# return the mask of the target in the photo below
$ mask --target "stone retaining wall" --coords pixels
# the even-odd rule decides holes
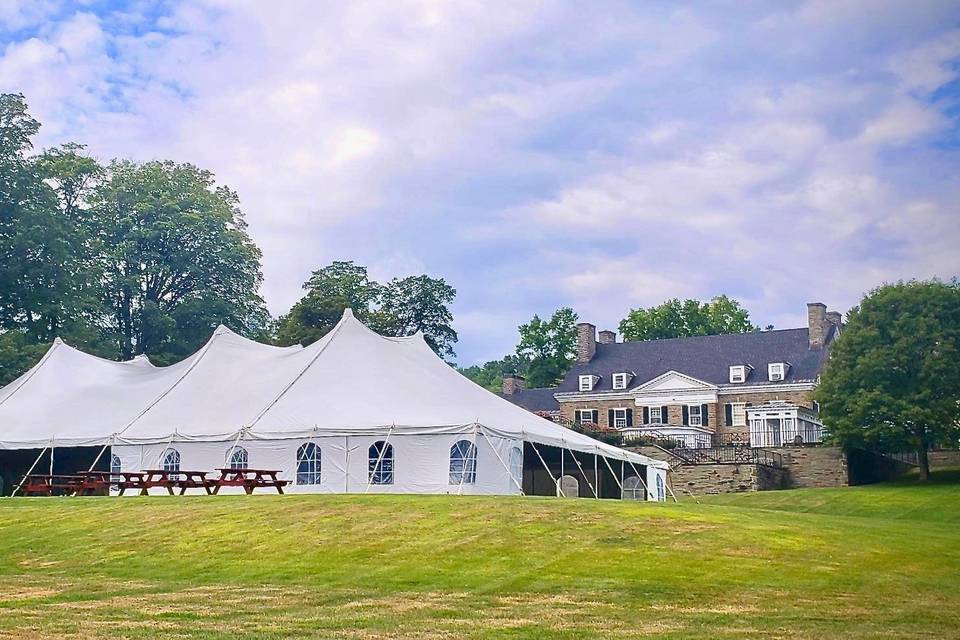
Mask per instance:
[[[788,472],[788,484],[790,488],[831,487],[840,487],[849,485],[847,462],[846,456],[841,448],[837,447],[816,446],[814,447],[783,447],[769,449],[782,455],[784,465]]]
[[[942,451],[932,451],[928,452],[928,458],[931,469],[960,468],[960,450],[944,450]]]

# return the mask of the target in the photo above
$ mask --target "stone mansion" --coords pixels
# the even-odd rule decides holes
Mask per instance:
[[[673,440],[690,448],[735,443],[764,447],[820,442],[823,431],[815,402],[811,398],[833,342],[841,333],[841,313],[829,311],[823,303],[807,304],[808,325],[802,328],[634,342],[618,342],[613,331],[596,331],[594,324],[578,323],[576,362],[558,386],[550,389],[525,389],[522,377],[509,375],[504,381],[503,396],[516,404],[565,424],[576,424],[620,431],[626,439],[648,437]]]

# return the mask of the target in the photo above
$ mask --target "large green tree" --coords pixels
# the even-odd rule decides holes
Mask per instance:
[[[220,322],[243,334],[259,334],[270,320],[258,291],[261,282],[260,251],[249,237],[236,193],[214,181],[214,175],[193,165],[162,161],[141,164],[117,160],[110,165],[106,178],[93,193],[92,235],[101,275],[101,297],[109,313],[108,332],[115,340],[122,359],[146,352],[163,362],[176,360],[195,350]],[[179,333],[178,326],[189,321],[193,330],[187,334]]]
[[[503,384],[503,378],[510,373],[527,377],[530,363],[529,357],[513,355],[507,355],[503,359],[488,361],[482,364],[458,368],[459,372],[474,382],[493,392],[501,392]]]
[[[544,320],[535,314],[531,321],[518,327],[520,338],[516,351],[518,356],[529,359],[526,375],[528,387],[545,387],[557,384],[569,369],[574,359],[576,346],[576,324],[578,316],[571,308],[565,307],[554,312],[549,320]]]
[[[956,445],[960,433],[960,287],[955,280],[950,283],[935,281],[913,281],[881,286],[868,294],[849,314],[841,336],[834,344],[816,396],[821,408],[821,415],[833,438],[847,447],[863,446],[884,451],[916,450],[919,457],[921,479],[929,478],[928,449],[938,444]]]
[[[393,280],[384,286],[371,279],[366,268],[351,261],[336,261],[315,271],[304,285],[307,294],[292,307],[290,311],[279,319],[276,339],[278,344],[287,345],[299,343],[305,345],[317,340],[331,330],[339,320],[345,308],[351,308],[355,316],[376,331],[388,335],[402,336],[422,332],[426,341],[437,354],[446,358],[454,355],[453,347],[458,337],[452,326],[452,313],[449,307],[456,295],[456,290],[442,279],[422,275]]]
[[[720,295],[705,303],[692,299],[671,299],[655,307],[633,309],[618,325],[624,340],[631,341],[749,332],[758,329],[749,321],[749,313],[736,301],[725,295]]]

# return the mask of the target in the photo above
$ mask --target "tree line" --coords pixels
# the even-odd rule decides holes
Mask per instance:
[[[190,164],[168,161],[134,162],[118,158],[104,165],[86,153],[84,145],[70,143],[33,153],[33,141],[40,128],[21,94],[0,94],[0,384],[5,384],[34,364],[57,336],[101,357],[124,360],[145,353],[157,364],[170,364],[192,353],[207,340],[219,323],[245,336],[282,345],[307,344],[327,331],[349,305],[375,329],[398,336],[423,331],[427,341],[442,357],[452,357],[457,339],[449,307],[457,292],[442,279],[421,275],[379,284],[369,279],[365,268],[349,262],[337,262],[316,271],[304,285],[306,295],[282,318],[272,319],[258,291],[262,282],[261,253],[249,234],[236,192],[216,182],[213,173]]]

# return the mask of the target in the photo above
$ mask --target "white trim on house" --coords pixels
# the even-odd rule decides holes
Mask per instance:
[[[746,386],[737,385],[733,386],[726,385],[719,387],[718,394],[722,396],[727,395],[737,395],[746,393],[763,392],[796,391],[811,391],[815,390],[817,386],[817,382],[813,381],[802,381],[800,382],[790,382],[778,384],[757,384]]]
[[[731,365],[729,368],[728,382],[732,384],[741,384],[745,382],[747,375],[747,365]]]

